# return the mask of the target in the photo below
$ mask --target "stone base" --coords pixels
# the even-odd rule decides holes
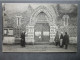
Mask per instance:
[[[5,37],[3,37],[3,44],[14,44],[15,42],[15,37],[12,37],[8,36],[10,37],[7,36]]]

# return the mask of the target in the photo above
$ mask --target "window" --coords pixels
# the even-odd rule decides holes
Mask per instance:
[[[63,18],[62,18],[64,22],[64,26],[67,26],[68,24],[69,16],[67,15],[63,15]]]
[[[17,26],[20,26],[21,24],[21,22],[22,16],[16,16],[17,20]]]
[[[8,35],[13,35],[13,30],[9,29],[11,30],[8,30]]]
[[[13,29],[6,28],[5,30],[4,28],[4,32],[3,32],[5,36],[13,36]]]
[[[8,31],[7,29],[4,29],[4,35],[7,35]]]

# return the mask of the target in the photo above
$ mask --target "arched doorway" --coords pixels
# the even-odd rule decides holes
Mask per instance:
[[[44,13],[43,11],[39,13],[36,17],[37,21],[34,27],[34,38],[35,42],[49,42],[50,38],[50,27],[48,21],[48,15],[47,17],[46,13]]]
[[[26,26],[26,32],[27,32],[25,39],[26,40],[26,43],[35,43],[35,42],[49,42],[50,43],[54,42],[55,34],[56,34],[56,24],[55,24],[55,20],[56,20],[56,14],[54,10],[53,11],[49,10],[50,9],[44,6],[39,6],[38,8],[35,9],[35,11],[32,14],[30,18],[30,21],[29,24]],[[41,39],[39,39],[40,37]],[[37,32],[39,32],[37,33]],[[48,35],[46,36],[46,35]],[[38,34],[39,34],[39,35]],[[38,36],[37,36],[38,35]]]

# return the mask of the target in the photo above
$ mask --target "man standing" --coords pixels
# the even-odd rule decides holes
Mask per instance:
[[[62,49],[63,45],[63,32],[61,32],[60,39],[60,46]]]
[[[25,32],[23,31],[21,35],[21,46],[24,47],[25,47]]]
[[[59,35],[58,30],[55,37],[55,41],[54,39],[56,46],[59,45]]]
[[[69,36],[66,31],[64,37],[63,42],[65,46],[65,50],[66,49],[68,48],[69,40]]]

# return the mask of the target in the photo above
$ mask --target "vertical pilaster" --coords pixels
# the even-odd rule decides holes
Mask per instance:
[[[54,42],[54,40],[56,32],[56,26],[50,26],[50,42]]]
[[[34,26],[27,26],[27,31],[25,35],[26,44],[27,43],[34,43]]]

